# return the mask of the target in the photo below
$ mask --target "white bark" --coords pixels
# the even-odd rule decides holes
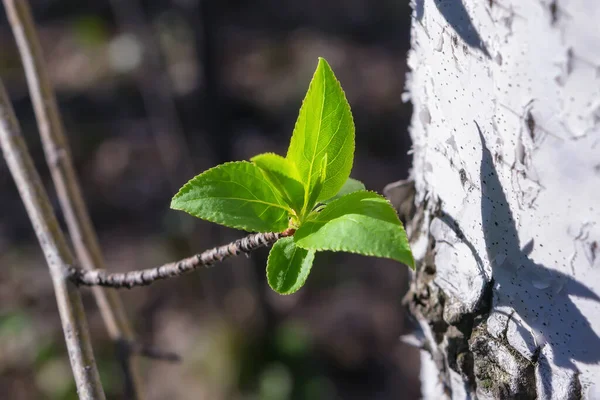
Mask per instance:
[[[542,399],[597,398],[600,379],[600,32],[600,1],[592,0],[417,0],[413,19],[408,98],[415,104],[412,126],[417,213],[408,229],[420,267],[412,287],[412,310],[419,319],[436,373],[432,373],[431,361],[424,360],[425,398],[536,398]]]

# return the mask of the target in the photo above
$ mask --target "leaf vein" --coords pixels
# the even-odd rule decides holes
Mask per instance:
[[[253,200],[255,199],[249,199],[233,197],[215,196],[203,196],[200,198],[205,199],[211,199],[230,200],[241,201],[249,203],[258,203],[263,204],[268,206],[282,209],[286,211],[291,211],[286,207],[284,206],[279,204],[266,202],[259,199]],[[191,199],[193,200],[188,200],[191,201],[196,201],[196,199]],[[242,206],[245,205],[244,203]]]

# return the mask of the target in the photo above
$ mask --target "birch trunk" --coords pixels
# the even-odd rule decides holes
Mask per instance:
[[[415,211],[407,227],[419,265],[409,296],[411,309],[423,331],[422,381],[424,399],[519,398],[558,399],[600,399],[600,1],[588,0],[417,0],[414,9],[407,98],[414,106],[411,133],[414,144]]]

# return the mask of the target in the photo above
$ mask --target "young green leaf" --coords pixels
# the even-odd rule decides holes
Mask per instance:
[[[261,169],[250,162],[241,161],[226,163],[208,170],[197,176],[184,185],[172,199],[171,208],[184,211],[199,218],[224,225],[229,227],[259,232],[282,231],[288,227],[288,215],[293,211],[285,203],[279,194],[272,186]]]
[[[286,203],[300,215],[304,203],[304,186],[299,180],[299,176],[295,166],[288,160],[274,153],[263,153],[250,159],[264,171],[267,177],[282,196]]]
[[[347,194],[358,191],[365,190],[365,186],[362,182],[352,178],[348,178],[342,187],[336,195],[329,199],[323,201],[324,204],[327,204]]]
[[[253,157],[250,162],[236,162],[220,165],[193,178],[173,198],[171,208],[185,211],[197,217],[231,227],[260,232],[275,231],[280,232],[289,227],[295,230],[294,237],[285,237],[276,242],[269,255],[267,267],[268,284],[279,294],[289,294],[295,292],[305,283],[317,251],[342,251],[394,259],[414,267],[414,262],[405,231],[395,211],[383,196],[367,191],[362,183],[349,177],[354,158],[354,125],[350,108],[343,91],[328,63],[320,57],[318,65],[301,108],[287,153],[285,158],[270,152]]]
[[[373,192],[359,191],[344,196],[332,202],[321,211],[305,222],[295,233],[294,239],[297,246],[309,250],[321,251],[325,250],[334,251],[343,251],[365,255],[389,258],[399,261],[414,268],[414,262],[405,231],[395,211],[385,198]]]
[[[293,179],[297,181],[301,180],[295,165],[287,159],[277,154],[273,153],[264,153],[253,157],[250,160],[263,169],[278,173]]]
[[[321,160],[328,153],[328,161],[325,167],[327,176],[317,200],[327,199],[335,195],[340,189],[349,176],[352,167],[354,151],[354,125],[350,108],[343,91],[328,63],[321,57],[301,108],[294,130],[286,158],[296,165],[299,173],[301,182],[305,184],[305,199],[310,196],[321,175]]]
[[[280,294],[291,294],[295,292],[303,286],[310,272],[316,251],[302,249],[295,245],[293,237],[286,237],[277,241],[270,251],[267,263],[267,276],[268,282],[271,288]]]
[[[327,153],[321,160],[320,172],[320,176],[312,190],[313,191],[309,193],[309,197],[303,208],[301,216],[301,221],[312,211],[313,207],[317,204],[317,200],[322,192],[326,178],[327,169],[324,167],[327,163]]]

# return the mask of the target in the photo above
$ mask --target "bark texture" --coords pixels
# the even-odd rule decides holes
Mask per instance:
[[[85,203],[72,159],[68,141],[65,134],[53,87],[48,74],[31,9],[27,0],[2,0],[21,58],[46,158],[77,259],[82,267],[89,270],[105,269],[104,258]],[[134,334],[129,322],[123,305],[117,293],[94,287],[93,293],[107,329],[117,348],[117,358],[123,370],[126,397],[132,400],[143,400],[143,396],[139,366],[136,358],[127,344],[134,342]]]
[[[69,268],[69,276],[73,282],[79,285],[112,287],[113,288],[132,288],[138,286],[143,286],[151,284],[159,280],[177,277],[194,271],[201,267],[209,267],[215,263],[243,253],[247,255],[262,247],[271,245],[281,238],[294,235],[295,229],[288,229],[280,233],[269,232],[265,233],[254,233],[223,246],[216,247],[182,260],[165,264],[158,267],[121,273],[110,273],[105,270],[84,270],[75,267]]]
[[[600,2],[593,0],[416,0],[414,7],[407,99],[415,104],[411,130],[414,146],[415,211],[407,227],[419,265],[409,296],[411,308],[418,320],[423,332],[423,393],[425,398],[525,398],[552,399],[599,398],[600,372],[600,90]]]
[[[93,352],[88,327],[80,293],[74,283],[67,278],[67,267],[73,264],[74,260],[54,213],[49,199],[30,155],[17,120],[1,79],[0,81],[0,148],[16,185],[47,262],[52,280],[66,344],[79,398],[83,400],[104,400],[105,398]]]

